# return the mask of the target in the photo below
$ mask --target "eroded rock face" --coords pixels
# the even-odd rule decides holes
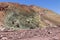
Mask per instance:
[[[49,27],[55,27],[59,26],[60,22],[60,16],[51,11],[50,11],[46,9],[35,6],[32,5],[30,6],[23,5],[15,3],[11,3],[7,2],[8,3],[0,3],[0,21],[2,25],[3,23],[4,27],[6,27],[16,29],[32,29],[45,27],[51,26]],[[54,20],[57,19],[59,20]],[[2,27],[1,24],[0,26]],[[54,16],[54,17],[53,18],[53,16]]]
[[[39,21],[40,19],[39,18],[40,18],[39,14],[33,11],[35,11],[30,8],[28,6],[25,5],[19,5],[14,3],[1,3],[1,6],[0,6],[0,12],[3,12],[4,13],[3,15],[4,15],[4,17],[2,16],[3,20],[1,23],[3,23],[5,25],[5,27],[8,27],[8,28],[14,28],[14,29],[33,29],[39,27]],[[4,4],[2,5],[2,4]],[[2,15],[2,13],[1,14]],[[4,5],[4,6],[3,6]]]

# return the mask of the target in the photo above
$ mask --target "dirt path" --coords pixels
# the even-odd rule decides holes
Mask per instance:
[[[6,31],[0,31],[0,40],[60,40],[60,27],[55,27],[57,28],[47,28],[42,30],[40,29],[29,30],[25,30],[13,31],[8,31],[10,32]]]

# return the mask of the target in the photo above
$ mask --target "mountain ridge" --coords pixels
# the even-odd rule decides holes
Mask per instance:
[[[31,29],[29,28],[33,29],[38,27],[42,28],[40,27],[56,27],[60,26],[60,15],[59,15],[52,11],[45,8],[42,8],[37,6],[31,5],[29,6],[16,3],[5,2],[4,4],[4,2],[0,2],[0,26],[2,27],[3,26],[7,26],[8,28],[8,26],[12,28],[15,28],[19,29],[17,28],[26,29],[24,28]]]

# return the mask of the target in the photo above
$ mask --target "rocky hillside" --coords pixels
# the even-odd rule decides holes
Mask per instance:
[[[60,15],[59,15],[52,11],[47,9],[36,6],[31,5],[29,6],[16,3],[4,2],[6,3],[0,2],[0,29],[8,28],[19,29],[33,29],[37,28],[50,27],[56,27],[60,26]]]

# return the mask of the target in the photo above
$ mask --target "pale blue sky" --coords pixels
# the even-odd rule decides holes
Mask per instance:
[[[55,11],[55,12],[60,14],[60,0],[0,0],[0,2],[16,2],[21,4],[32,5],[41,6],[39,7],[47,8],[51,10]]]

